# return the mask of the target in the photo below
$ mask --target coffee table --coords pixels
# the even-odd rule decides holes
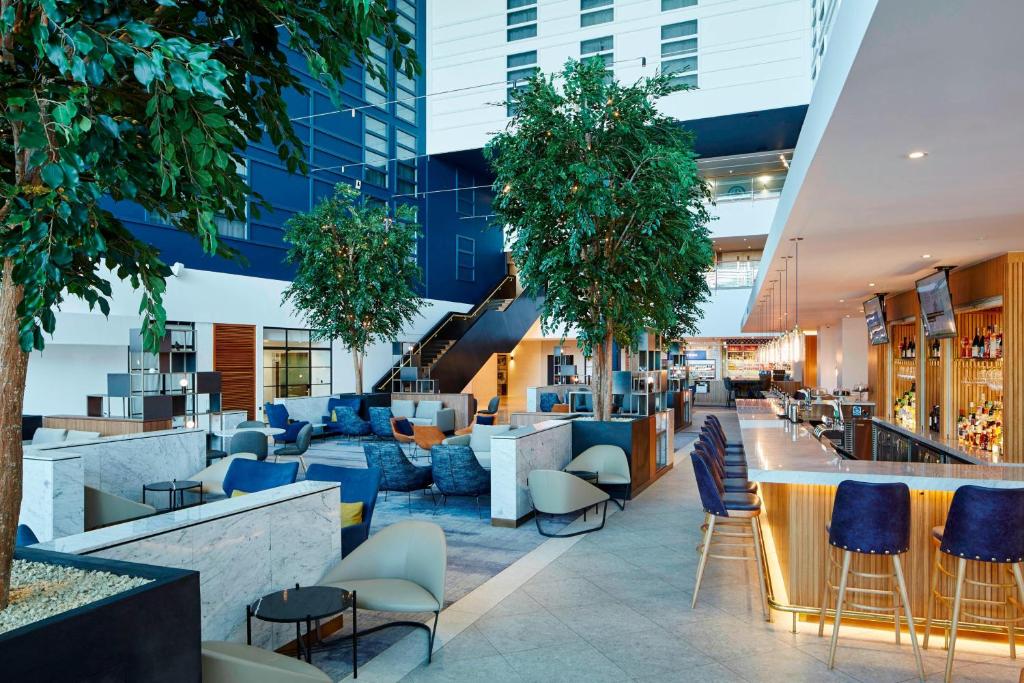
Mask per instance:
[[[143,485],[142,502],[146,503],[146,492],[167,492],[169,495],[169,502],[168,509],[172,511],[184,507],[184,491],[197,490],[199,495],[199,504],[204,503],[203,499],[202,482],[189,480],[172,480],[149,483]],[[178,493],[179,502],[175,505],[175,493]]]
[[[252,645],[251,620],[254,617],[263,621],[278,623],[295,623],[296,633],[296,657],[302,659],[304,654],[307,663],[312,663],[312,646],[307,642],[304,647],[300,627],[304,620],[306,627],[306,638],[308,642],[313,629],[313,621],[338,614],[351,607],[353,627],[352,644],[353,678],[358,677],[357,662],[357,630],[356,593],[330,586],[313,586],[301,587],[297,583],[293,589],[286,589],[263,596],[254,603],[246,606],[246,614],[247,644]]]

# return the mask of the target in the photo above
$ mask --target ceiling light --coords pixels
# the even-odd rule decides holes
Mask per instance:
[[[768,175],[762,175],[759,179],[762,184],[767,184],[772,180],[772,176]]]
[[[927,152],[923,151],[912,151],[907,154],[908,159],[915,160],[923,158],[927,156]]]
[[[924,254],[923,253],[922,258],[927,259],[931,258],[931,255],[929,254]]]
[[[840,304],[845,302],[845,299],[839,299]]]
[[[872,287],[876,286],[874,285],[876,284],[872,282],[867,286]]]

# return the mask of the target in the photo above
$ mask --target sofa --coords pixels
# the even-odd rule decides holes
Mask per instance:
[[[24,445],[38,446],[43,445],[49,445],[59,443],[78,442],[87,441],[100,438],[100,433],[88,431],[71,430],[60,428],[39,427],[34,431],[31,441]]]
[[[392,400],[391,411],[395,417],[405,417],[412,425],[434,426],[446,433],[454,431],[455,427],[455,412],[453,408],[444,408],[441,400],[422,400],[418,402],[402,399],[404,400]]]
[[[491,437],[496,434],[503,434],[514,428],[509,424],[497,425],[474,424],[472,433],[450,437],[443,441],[443,445],[462,446],[469,446],[480,464],[486,469],[491,469]]]

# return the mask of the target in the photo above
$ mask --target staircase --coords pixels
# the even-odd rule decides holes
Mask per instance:
[[[502,280],[489,296],[467,313],[449,313],[440,321],[374,385],[374,392],[388,392],[392,391],[392,380],[397,378],[401,367],[415,365],[425,368],[430,378],[436,380],[440,393],[460,393],[493,353],[507,353],[512,351],[539,316],[541,299],[517,293],[516,280],[511,274]]]

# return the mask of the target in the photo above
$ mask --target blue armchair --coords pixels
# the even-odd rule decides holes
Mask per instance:
[[[390,420],[392,416],[392,410],[388,407],[370,407],[369,410],[370,425],[372,433],[379,438],[386,439],[391,439],[393,438]]]
[[[33,545],[39,543],[39,541],[35,534],[29,526],[24,524],[18,524],[16,531],[16,536],[15,547],[23,547]]]
[[[289,414],[287,408],[284,404],[276,404],[268,402],[265,405],[265,414],[270,427],[284,429],[285,433],[274,437],[275,443],[293,443],[295,442],[302,427],[309,423],[306,421],[290,421]]]
[[[342,557],[346,556],[368,538],[369,531],[381,481],[381,470],[375,467],[361,468],[353,468],[314,464],[309,467],[305,480],[337,482],[341,484],[340,501],[346,503],[363,502],[362,523],[341,527]]]
[[[381,490],[385,491],[385,501],[389,491],[409,493],[409,508],[411,513],[411,492],[417,490],[429,490],[433,499],[432,485],[433,479],[431,468],[414,465],[405,455],[397,443],[392,442],[386,443],[369,443],[362,445],[368,467],[380,468],[382,475]]]
[[[299,462],[283,463],[273,463],[239,458],[232,461],[225,475],[222,486],[226,496],[231,497],[236,490],[246,493],[252,493],[294,483],[296,479],[299,466]]]
[[[322,417],[326,432],[336,433],[348,436],[364,436],[371,433],[371,425],[360,417],[363,403],[363,399],[359,397],[333,397],[328,400],[327,416]]]
[[[434,482],[442,496],[442,505],[444,505],[448,496],[467,496],[475,498],[478,516],[479,514],[479,496],[491,494],[491,483],[490,472],[482,467],[472,449],[467,445],[436,445],[431,448],[432,471]]]
[[[551,412],[554,406],[562,402],[558,394],[553,392],[544,392],[539,395],[538,405],[539,411],[544,413]]]

